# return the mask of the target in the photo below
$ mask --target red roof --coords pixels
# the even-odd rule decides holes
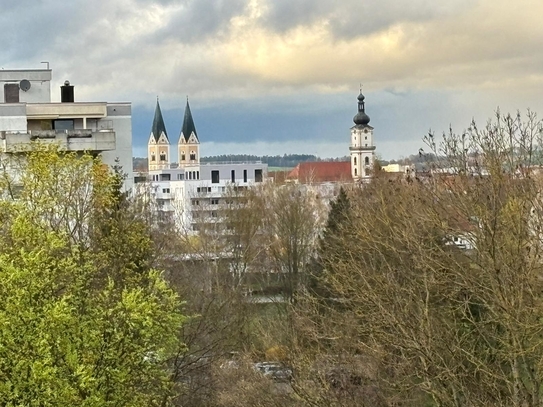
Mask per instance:
[[[292,180],[293,179],[297,180],[302,183],[321,182],[336,182],[341,181],[346,182],[352,180],[351,171],[351,166],[350,162],[301,162],[288,174],[287,178]]]

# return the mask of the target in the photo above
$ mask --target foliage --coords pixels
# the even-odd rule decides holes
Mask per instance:
[[[0,398],[5,405],[90,406],[133,406],[168,405],[174,388],[167,361],[174,351],[180,347],[178,332],[184,321],[179,299],[157,271],[149,267],[148,257],[151,243],[144,224],[138,221],[124,195],[119,193],[119,176],[112,173],[97,159],[87,155],[60,152],[37,144],[27,155],[5,159],[2,192],[5,198],[0,204],[1,229],[0,241]],[[17,186],[18,194],[12,194],[13,186]]]

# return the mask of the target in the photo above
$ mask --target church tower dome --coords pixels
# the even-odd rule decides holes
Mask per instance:
[[[370,121],[370,120],[369,116],[365,113],[365,96],[364,96],[361,91],[360,93],[357,99],[358,99],[358,113],[354,116],[353,121],[356,125],[368,125]]]

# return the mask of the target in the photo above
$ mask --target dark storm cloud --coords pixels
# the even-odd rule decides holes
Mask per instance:
[[[170,14],[168,24],[163,28],[157,31],[149,40],[153,41],[169,38],[184,42],[201,42],[221,34],[227,29],[232,17],[239,15],[244,11],[246,4],[246,0],[188,0],[177,3],[183,5]]]
[[[458,7],[468,3],[473,6],[474,1],[464,0],[450,0],[446,2],[440,2],[425,0],[412,0],[408,1],[388,0],[375,1],[351,0],[332,1],[326,0],[268,0],[268,10],[263,17],[265,24],[273,30],[284,31],[300,26],[312,24],[319,21],[325,21],[329,24],[334,35],[339,38],[350,38],[370,33],[384,29],[396,23],[409,21],[416,22],[424,21],[453,13]]]

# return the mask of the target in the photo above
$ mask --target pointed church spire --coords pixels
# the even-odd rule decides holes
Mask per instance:
[[[155,141],[159,142],[158,141],[163,132],[169,144],[169,141],[166,129],[161,111],[159,103],[158,96],[157,97],[157,101],[154,118],[151,130],[151,133]]]
[[[182,137],[187,143],[192,133],[195,137],[198,142],[199,142],[192,115],[189,104],[188,97],[187,95],[187,99],[183,123],[180,136],[180,140]]]

